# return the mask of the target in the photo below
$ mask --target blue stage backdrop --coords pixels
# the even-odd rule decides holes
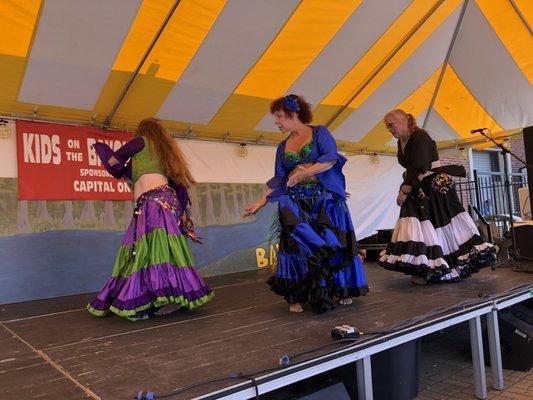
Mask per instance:
[[[17,199],[17,179],[0,178],[0,304],[93,292],[99,290],[111,272],[118,247],[132,214],[133,204],[128,201],[21,201]],[[242,219],[241,215],[246,205],[258,198],[265,185],[209,183],[196,185],[190,192],[192,204],[193,217],[198,227],[197,231],[204,241],[203,245],[192,244],[197,266],[203,277],[261,268],[272,268],[275,264],[275,249],[267,243],[274,207],[270,205],[255,217]]]

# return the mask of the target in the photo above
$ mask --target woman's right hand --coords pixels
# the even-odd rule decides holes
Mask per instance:
[[[407,195],[400,191],[397,196],[396,203],[397,205],[401,207],[404,202],[406,201]]]
[[[242,216],[244,219],[244,217],[248,217],[256,214],[260,209],[266,205],[266,199],[261,199],[245,208],[245,210]]]

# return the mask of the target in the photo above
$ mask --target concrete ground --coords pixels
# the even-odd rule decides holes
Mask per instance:
[[[415,399],[422,400],[475,399],[474,390],[472,365],[469,352],[468,333],[468,326],[464,324],[458,328],[438,334],[433,335],[423,340],[421,354],[421,362],[419,396]],[[488,399],[509,400],[533,400],[533,369],[525,372],[504,369],[504,377],[505,389],[501,391],[492,389],[492,379],[490,367],[486,367],[486,375],[488,394]]]

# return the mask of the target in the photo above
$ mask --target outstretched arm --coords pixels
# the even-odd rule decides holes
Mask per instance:
[[[266,205],[268,201],[267,200],[268,196],[272,193],[274,189],[268,188],[267,188],[263,193],[260,199],[246,207],[242,216],[245,217],[251,216],[256,214],[260,209]]]
[[[283,142],[278,145],[276,156],[274,177],[269,180],[266,184],[267,188],[263,193],[261,197],[255,202],[251,204],[246,207],[242,216],[245,217],[249,216],[254,215],[263,207],[267,204],[268,200],[268,196],[273,193],[273,192],[286,186],[288,172],[282,161],[284,147]]]

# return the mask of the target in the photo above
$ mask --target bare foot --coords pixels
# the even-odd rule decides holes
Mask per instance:
[[[427,280],[425,278],[418,276],[412,276],[411,278],[411,282],[414,284],[425,285],[427,284]]]
[[[339,300],[339,304],[344,305],[349,305],[353,303],[352,298],[343,298]]]
[[[301,304],[299,303],[294,303],[296,304],[291,304],[289,310],[294,313],[299,313],[303,312],[303,308]]]
[[[177,311],[181,308],[179,304],[173,303],[169,303],[162,307],[157,311],[156,310],[155,315],[160,316],[168,315]]]

